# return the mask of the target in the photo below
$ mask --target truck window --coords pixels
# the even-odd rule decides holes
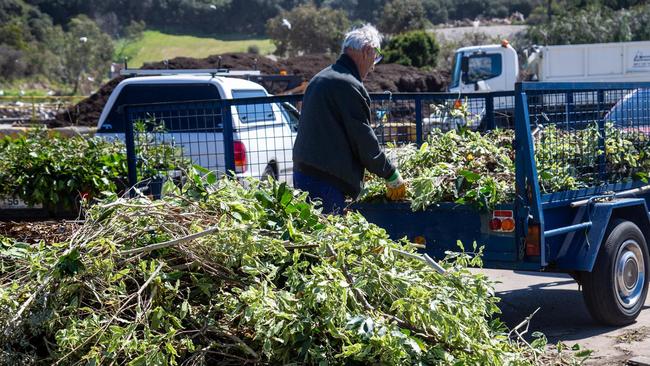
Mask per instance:
[[[266,121],[274,121],[275,117],[273,109],[270,103],[264,103],[260,104],[251,104],[237,105],[236,108],[239,119],[243,123],[250,123]],[[263,97],[268,96],[264,90],[233,90],[232,93],[233,99]]]
[[[469,56],[469,71],[464,75],[463,82],[467,84],[471,84],[483,80],[487,80],[499,76],[502,71],[502,56],[499,54],[484,54],[480,55],[473,55]]]
[[[217,100],[221,98],[217,89],[214,85],[206,83],[202,84],[130,84],[123,87],[108,116],[100,128],[101,133],[125,133],[124,117],[120,112],[119,107],[125,105],[170,102],[181,102],[205,100]],[[205,115],[210,114],[210,118],[175,118],[165,120],[165,128],[169,131],[187,131],[210,128],[220,128],[221,120],[219,111],[201,114]]]
[[[300,115],[300,113],[294,106],[287,102],[285,102],[280,104],[282,115],[283,113],[284,118],[293,132],[297,132]]]

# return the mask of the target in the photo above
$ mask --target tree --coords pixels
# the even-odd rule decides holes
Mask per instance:
[[[451,6],[451,1],[447,0],[423,0],[422,3],[426,13],[426,18],[433,24],[439,24],[444,23],[448,21],[449,13],[449,9]]]
[[[526,33],[526,42],[533,44],[561,45],[566,44],[599,43],[650,40],[650,32],[647,25],[650,18],[650,5],[644,5],[629,9],[623,9],[615,11],[607,7],[594,6],[581,9],[571,9],[554,16],[552,22],[529,27]]]
[[[635,20],[631,27],[634,41],[646,41],[650,40],[650,27],[647,25],[650,24],[650,4],[646,4],[648,5],[640,6],[632,10],[632,14],[631,19]]]
[[[61,44],[60,53],[62,64],[62,73],[64,81],[73,86],[73,94],[77,92],[81,81],[83,77],[89,77],[99,83],[107,73],[110,66],[113,53],[113,44],[111,39],[107,34],[103,33],[95,23],[85,15],[81,15],[72,19],[68,24],[68,31],[59,40]]]
[[[338,52],[345,32],[350,26],[350,22],[343,11],[329,8],[318,8],[311,4],[299,6],[288,12],[284,12],[268,21],[266,25],[267,34],[276,46],[276,53],[294,55],[302,53],[333,53]]]
[[[436,66],[437,58],[440,48],[434,35],[425,31],[411,31],[393,36],[389,41],[384,51],[386,62],[418,67],[427,67],[432,68]]]
[[[132,21],[129,25],[123,28],[121,32],[121,38],[116,44],[116,50],[113,59],[117,62],[121,62],[130,57],[126,52],[127,48],[136,42],[142,39],[146,26],[143,21]]]
[[[426,18],[426,11],[421,1],[417,0],[392,0],[383,7],[383,14],[379,24],[379,28],[382,32],[392,34],[413,30],[426,29],[430,24]]]
[[[19,50],[26,50],[28,47],[27,41],[25,38],[25,27],[18,22],[14,21],[15,22],[10,22],[0,26],[0,44],[5,44]]]
[[[0,77],[4,80],[12,80],[22,76],[25,74],[27,66],[25,64],[23,56],[23,52],[10,46],[4,44],[0,44]]]

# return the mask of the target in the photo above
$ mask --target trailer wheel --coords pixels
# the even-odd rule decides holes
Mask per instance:
[[[594,319],[605,324],[618,326],[632,323],[640,312],[646,300],[650,271],[647,245],[643,234],[637,225],[630,221],[618,219],[610,223],[606,240],[601,247],[592,272],[583,272],[581,276],[583,287],[583,296],[589,311]]]

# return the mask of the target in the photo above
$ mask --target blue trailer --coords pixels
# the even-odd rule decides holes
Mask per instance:
[[[650,223],[647,201],[650,197],[650,186],[645,179],[613,179],[608,167],[605,143],[606,124],[611,110],[623,115],[620,127],[630,132],[635,131],[642,141],[650,124],[650,98],[643,97],[650,83],[523,83],[517,85],[515,93],[515,145],[516,199],[485,213],[467,205],[444,203],[414,213],[407,203],[364,203],[354,205],[368,220],[386,229],[393,238],[407,237],[412,241],[425,244],[425,252],[440,259],[449,250],[457,250],[456,240],[462,241],[466,246],[474,242],[484,247],[484,263],[486,267],[496,268],[569,273],[581,286],[587,307],[594,318],[604,324],[621,325],[632,323],[641,310],[647,295],[650,272],[647,244],[650,240]],[[599,132],[593,173],[595,185],[578,190],[543,193],[540,188],[533,142],[533,131],[548,125],[563,129],[569,139],[572,131],[584,128],[591,123],[597,124]],[[512,230],[503,230],[497,221],[514,223]],[[627,100],[634,105],[633,109],[621,107],[620,102]]]
[[[450,93],[433,93],[373,94],[371,107],[378,118],[375,131],[382,141],[400,143],[410,142],[421,144],[430,128],[455,128],[459,122],[441,106],[460,103],[468,105],[476,118],[462,122],[475,129],[515,128],[515,199],[488,211],[481,211],[471,206],[453,203],[442,203],[414,213],[408,203],[358,203],[353,206],[370,221],[384,228],[395,239],[406,237],[412,241],[425,244],[425,252],[440,259],[449,250],[457,250],[457,240],[462,241],[467,249],[474,242],[485,248],[483,260],[486,267],[497,268],[568,273],[580,283],[588,309],[596,320],[611,325],[629,324],[639,315],[647,295],[650,266],[647,244],[650,240],[650,221],[647,201],[650,196],[650,186],[647,181],[649,167],[637,167],[623,175],[609,163],[605,145],[608,121],[614,119],[620,129],[637,133],[638,139],[631,148],[642,149],[649,146],[650,100],[645,90],[650,88],[650,83],[519,83],[514,92],[458,94]],[[224,171],[235,171],[235,155],[241,161],[263,152],[251,150],[234,151],[232,115],[238,113],[266,113],[265,105],[271,103],[291,103],[299,107],[301,96],[276,97],[170,103],[150,105],[124,106],[127,126],[147,118],[163,120],[168,127],[191,125],[194,134],[202,121],[213,121],[204,130],[205,143],[223,144]],[[584,154],[591,154],[587,168],[589,185],[572,191],[543,191],[539,181],[533,134],[550,127],[564,131],[565,143],[572,143],[572,134],[590,126],[597,126],[594,144],[597,148]],[[129,164],[135,169],[141,141],[158,141],[126,136]],[[288,136],[257,136],[267,141]],[[132,185],[143,177],[132,171]],[[291,160],[291,150],[276,159]],[[276,178],[291,181],[289,172]],[[209,141],[210,133],[225,136]],[[267,123],[279,123],[277,117]],[[246,104],[248,108],[235,108]]]

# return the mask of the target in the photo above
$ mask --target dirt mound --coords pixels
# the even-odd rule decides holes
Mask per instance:
[[[379,64],[364,83],[367,89],[371,92],[381,92],[385,91],[400,92],[440,92],[446,89],[449,76],[448,72],[434,71],[424,71],[413,67],[409,67],[397,64]]]
[[[321,54],[304,55],[289,59],[276,61],[264,56],[245,53],[230,53],[232,54],[215,55],[202,59],[179,57],[164,62],[148,63],[143,65],[142,69],[193,69],[226,68],[241,70],[258,70],[265,74],[277,74],[284,70],[289,74],[298,75],[307,81],[322,69],[335,61],[334,57]],[[448,77],[448,73],[439,71],[425,71],[412,67],[395,64],[379,64],[364,83],[370,92],[381,92],[385,91],[400,92],[436,92],[445,90]],[[113,89],[123,78],[119,77],[110,81],[97,92],[68,110],[57,115],[56,119],[49,124],[50,127],[58,127],[71,124],[90,126],[96,125],[104,105]],[[281,94],[284,90],[282,85],[264,85],[272,94]]]
[[[141,67],[144,69],[207,69],[224,68],[240,70],[258,70],[265,74],[277,74],[280,70],[278,63],[269,58],[259,55],[244,53],[229,53],[231,54],[213,55],[206,58],[200,59],[185,57],[179,57],[163,62],[146,63]]]
[[[125,77],[118,77],[113,79],[104,85],[96,92],[87,98],[80,101],[79,103],[63,112],[58,114],[54,120],[48,122],[48,127],[52,128],[73,125],[89,126],[91,127],[96,126],[104,106],[113,90]]]

